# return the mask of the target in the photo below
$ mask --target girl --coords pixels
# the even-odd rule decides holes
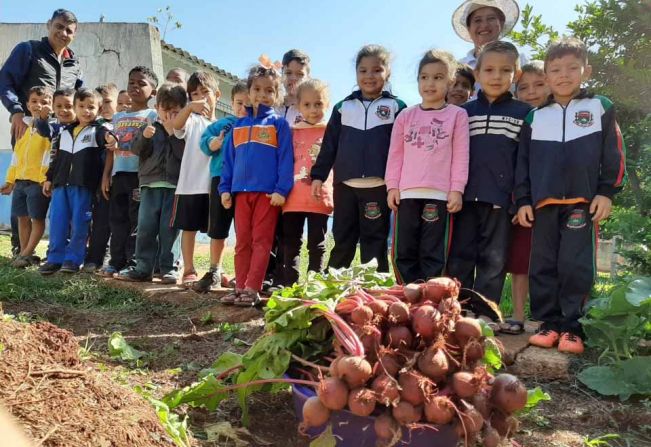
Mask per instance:
[[[265,66],[259,65],[250,70],[247,82],[251,106],[247,108],[247,115],[236,120],[230,137],[226,141],[221,179],[219,189],[223,206],[229,210],[233,204],[232,194],[235,194],[235,223],[237,238],[235,252],[236,289],[221,299],[221,303],[251,306],[260,303],[259,293],[264,278],[279,212],[293,185],[293,151],[290,128],[286,120],[275,113],[273,107],[279,97],[280,75],[272,65]]]
[[[297,89],[298,110],[304,119],[293,127],[294,163],[294,178],[295,184],[283,208],[283,235],[282,239],[284,260],[283,284],[288,287],[299,279],[300,251],[304,225],[307,219],[308,231],[308,250],[309,256],[308,271],[322,271],[328,218],[332,210],[332,182],[330,178],[323,187],[323,197],[316,200],[311,194],[310,170],[320,151],[326,126],[323,120],[325,111],[328,105],[328,95],[327,86],[321,81],[314,79],[303,82]]]
[[[385,88],[390,76],[390,53],[380,45],[365,45],[358,53],[356,59],[357,81],[359,88],[335,106],[326,129],[320,153],[311,171],[312,193],[316,198],[322,198],[323,184],[334,165],[334,212],[333,233],[335,245],[330,255],[329,266],[334,268],[349,267],[355,255],[357,243],[361,244],[361,262],[366,263],[376,258],[379,272],[388,272],[387,245],[389,226],[389,212],[384,177],[392,127],[397,114],[407,106]]]
[[[392,252],[392,257],[397,280],[403,284],[442,275],[448,252],[450,214],[458,212],[462,206],[462,196],[468,175],[469,151],[469,134],[467,113],[460,107],[446,103],[446,95],[454,84],[457,65],[451,53],[431,49],[420,60],[418,72],[418,88],[422,100],[421,104],[407,108],[397,119],[392,133],[385,178],[388,191],[388,206],[396,213]]]

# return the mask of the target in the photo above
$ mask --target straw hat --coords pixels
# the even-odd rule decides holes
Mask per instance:
[[[504,15],[505,21],[501,31],[500,37],[502,37],[513,29],[519,19],[520,10],[516,0],[465,0],[454,12],[452,18],[452,26],[457,35],[467,42],[472,42],[467,26],[467,21],[469,16],[478,9],[486,7],[492,7],[501,11]]]

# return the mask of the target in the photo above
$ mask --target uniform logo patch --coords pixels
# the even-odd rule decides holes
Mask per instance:
[[[263,142],[269,142],[270,138],[271,137],[269,132],[266,129],[262,128],[261,129],[258,135],[258,136],[262,143]]]
[[[92,136],[89,134],[85,134],[87,135],[84,135],[81,141],[81,143],[90,143],[92,139]]]
[[[379,105],[376,110],[376,114],[379,118],[383,120],[387,120],[390,118],[391,114],[391,110],[389,106],[383,105]]]
[[[381,210],[377,202],[367,202],[365,205],[365,210],[364,214],[365,218],[373,220],[380,218],[382,214]]]
[[[438,208],[437,204],[431,203],[426,203],[423,209],[422,215],[422,219],[427,222],[435,222],[439,220],[439,215]]]
[[[581,127],[591,127],[594,122],[593,114],[589,111],[580,111],[575,113],[575,117],[574,122],[577,125]]]
[[[587,224],[586,219],[586,215],[585,210],[581,209],[573,209],[568,219],[566,224],[567,228],[574,229],[579,229],[585,227]]]

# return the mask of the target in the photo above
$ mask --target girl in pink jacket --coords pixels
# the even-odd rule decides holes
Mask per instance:
[[[397,280],[401,283],[408,283],[442,275],[445,268],[451,234],[451,215],[461,210],[463,192],[468,178],[469,150],[469,130],[467,113],[464,109],[446,102],[447,93],[454,83],[457,64],[452,55],[444,51],[430,50],[420,60],[418,74],[418,87],[422,100],[421,104],[407,108],[397,117],[392,132],[385,178],[388,191],[388,205],[394,211],[395,223],[392,251],[392,259]]]

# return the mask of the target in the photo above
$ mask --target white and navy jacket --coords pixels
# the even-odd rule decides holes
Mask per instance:
[[[590,94],[583,90],[564,107],[551,99],[527,115],[523,129],[517,162],[515,197],[517,206],[534,205],[545,199],[578,199],[592,200],[596,194],[611,197],[622,188],[626,177],[624,144],[619,127],[616,122],[614,106],[608,98]]]
[[[476,100],[465,103],[462,107],[467,111],[469,119],[470,151],[470,156],[468,182],[465,189],[463,197],[464,201],[477,201],[489,203],[508,209],[512,204],[512,195],[514,184],[514,175],[520,134],[525,117],[532,107],[525,103],[514,99],[511,93],[507,92],[491,103],[480,90]]]
[[[99,185],[102,174],[106,135],[109,131],[107,126],[96,121],[85,127],[75,138],[73,132],[78,123],[74,123],[65,127],[62,131],[55,150],[55,155],[46,174],[47,180],[52,182],[54,187],[72,185],[81,186],[96,190]]]
[[[386,91],[365,106],[361,91],[357,90],[340,102],[335,105],[324,135],[322,146],[317,159],[311,170],[312,179],[324,181],[328,178],[330,170],[334,168],[334,184],[357,178],[377,177],[384,178],[393,125],[398,113],[407,106],[404,102]]]

